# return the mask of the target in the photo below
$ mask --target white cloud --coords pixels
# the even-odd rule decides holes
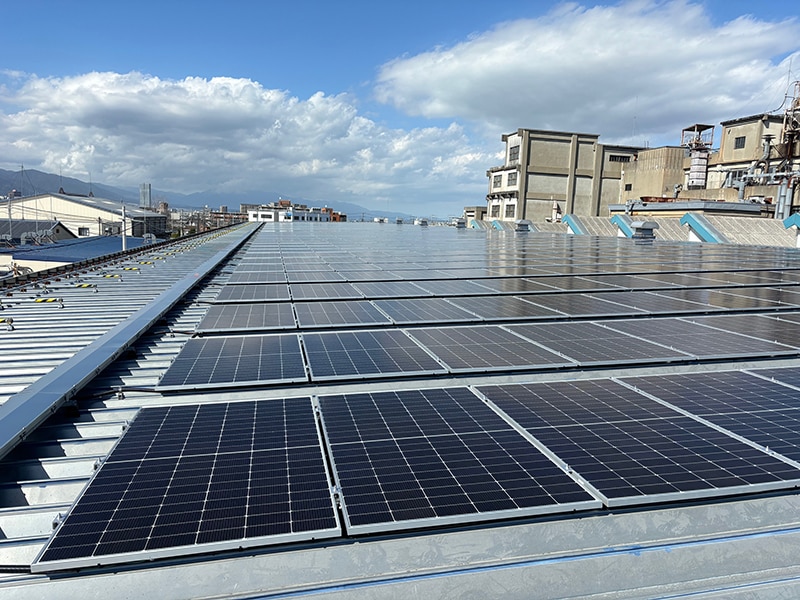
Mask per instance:
[[[209,191],[243,192],[261,189],[333,204],[338,200],[360,203],[370,208],[378,195],[384,208],[413,213],[452,215],[465,201],[452,189],[467,176],[474,202],[482,199],[485,167],[494,158],[475,149],[459,126],[405,130],[389,129],[361,116],[352,98],[318,93],[303,101],[284,91],[267,89],[250,80],[229,78],[165,80],[139,73],[90,73],[68,78],[27,77],[17,89],[3,89],[3,103],[17,108],[0,115],[0,162],[82,177],[91,172],[93,180],[112,185],[136,185],[147,180],[159,189],[184,192]],[[440,169],[441,156],[460,157],[461,167],[451,171]],[[445,190],[432,207],[430,187]]]
[[[459,44],[384,64],[379,74],[377,98],[405,112],[430,118],[456,118],[470,122],[483,129],[503,133],[522,127],[598,133],[605,142],[678,144],[681,129],[699,121],[712,123],[776,109],[785,94],[791,52],[798,57],[800,26],[796,18],[777,22],[760,21],[757,17],[742,17],[716,27],[701,5],[680,0],[669,2],[635,0],[611,6],[584,7],[577,4],[563,4],[542,18],[504,23]]]
[[[681,129],[696,122],[711,123],[776,109],[784,98],[790,62],[798,57],[800,26],[797,19],[771,22],[747,16],[717,26],[700,5],[682,1],[633,0],[610,6],[561,5],[542,18],[510,21],[451,46],[396,60],[381,66],[375,89],[376,99],[418,119],[414,128],[394,128],[381,117],[366,118],[354,96],[318,93],[304,99],[247,79],[228,78],[167,80],[141,73],[89,73],[68,77],[40,77],[12,70],[0,74],[0,166],[37,168],[114,185],[134,186],[149,181],[158,189],[188,193],[197,191],[232,192],[262,190],[334,205],[338,200],[415,214],[457,214],[462,206],[482,203],[486,190],[486,169],[500,163],[500,135],[524,127],[598,133],[604,143],[677,144]],[[433,127],[428,119],[443,120],[452,124]]]

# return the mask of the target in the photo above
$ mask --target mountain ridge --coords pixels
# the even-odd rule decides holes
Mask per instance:
[[[171,208],[188,209],[201,209],[205,207],[217,209],[221,206],[227,206],[229,210],[238,211],[241,204],[265,204],[282,198],[310,206],[329,206],[333,209],[348,216],[350,221],[371,220],[376,217],[397,218],[412,218],[412,215],[390,211],[377,211],[357,204],[345,202],[329,202],[300,198],[274,192],[244,192],[236,193],[198,192],[190,194],[183,194],[152,189],[152,197],[154,204],[162,200],[168,202]],[[25,196],[49,193],[58,193],[61,188],[67,195],[87,196],[92,195],[110,200],[139,205],[139,188],[118,187],[92,182],[85,182],[76,178],[48,173],[34,169],[23,169],[16,171],[0,169],[0,199],[14,190]]]

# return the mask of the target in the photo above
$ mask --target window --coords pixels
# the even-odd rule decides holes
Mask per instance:
[[[520,149],[520,145],[515,145],[517,146],[512,146],[509,150],[509,163],[516,163],[519,161]]]
[[[493,177],[493,187],[497,188],[501,186],[502,184],[502,176],[503,175],[499,174]]]
[[[79,227],[78,230],[78,236],[89,236],[90,234],[90,229],[87,227]]]
[[[509,172],[508,175],[508,179],[507,184],[510,186],[515,186],[517,183],[517,178],[518,174],[515,170],[514,172]]]
[[[735,138],[734,143],[734,149],[741,149],[745,148],[746,138],[746,136],[740,136]]]
[[[609,162],[627,163],[631,161],[631,156],[627,155],[615,155],[611,154],[613,155],[609,155]]]
[[[624,185],[624,191],[631,191],[632,189],[632,184],[628,183]]]
[[[499,217],[499,205],[496,204],[491,206],[491,217],[495,218]]]
[[[506,206],[505,211],[505,217],[508,218],[515,218],[515,210],[516,206],[512,204]]]

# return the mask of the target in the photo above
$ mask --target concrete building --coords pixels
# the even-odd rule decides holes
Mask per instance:
[[[713,127],[709,125],[695,125],[683,130],[681,146],[650,149],[639,151],[635,161],[626,167],[622,179],[625,202],[651,202],[659,198],[681,202],[708,201],[735,203],[753,203],[761,206],[760,216],[788,217],[796,204],[795,186],[800,173],[800,90],[794,101],[784,114],[758,114],[721,122],[721,137],[718,149],[714,148]]]
[[[509,221],[525,219],[535,222],[558,220],[559,215],[572,213],[590,216],[607,214],[607,205],[619,201],[622,172],[625,166],[634,160],[640,149],[636,147],[604,145],[598,142],[599,135],[528,129],[520,129],[513,133],[502,135],[506,147],[504,165],[488,169],[489,189],[487,196],[487,219]]]
[[[8,199],[4,205],[0,207],[0,214],[11,220],[40,220],[44,222],[59,221],[74,234],[79,237],[88,237],[102,235],[118,235],[122,233],[123,205],[119,202],[101,198],[52,193]],[[146,234],[151,234],[157,237],[165,237],[168,232],[168,216],[132,206],[125,206],[126,234],[135,237],[142,237]]]
[[[247,214],[247,220],[251,222],[265,222],[269,223],[282,222],[332,222],[346,221],[346,216],[327,207],[309,207],[304,204],[295,204],[290,200],[280,199],[276,202],[262,205],[242,205],[241,210]]]

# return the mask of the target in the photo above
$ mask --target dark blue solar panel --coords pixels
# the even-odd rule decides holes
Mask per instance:
[[[364,331],[313,334],[308,332],[302,336],[310,369],[313,380],[360,377],[397,376],[445,372],[445,368],[409,337],[399,330],[370,330]]]
[[[597,506],[596,500],[465,388],[443,390],[421,390],[324,396],[319,399],[320,407],[349,531],[355,533],[463,523],[507,517],[570,511]]]
[[[717,496],[728,494],[792,488],[800,481],[800,470],[787,463],[712,427],[647,398],[610,380],[598,380],[484,387],[478,389],[488,398],[599,492],[609,506]]]
[[[297,327],[291,305],[287,302],[234,304],[230,303],[212,305],[196,329],[199,332],[233,332],[295,329]]]
[[[224,387],[230,385],[250,385],[256,383],[298,382],[308,380],[298,337],[294,335],[248,335],[195,338],[189,339],[157,385],[161,389],[179,388],[186,389],[209,387]]]
[[[450,371],[492,371],[497,370],[551,368],[562,366],[574,366],[572,362],[561,356],[497,326],[475,326],[469,327],[428,328],[410,330],[409,334],[447,365]]]
[[[340,532],[310,398],[144,409],[91,482],[38,559],[38,570],[108,564],[337,536]]]

